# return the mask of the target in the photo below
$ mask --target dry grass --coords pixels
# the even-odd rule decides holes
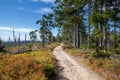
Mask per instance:
[[[60,45],[60,43],[56,43],[58,42],[46,45],[47,48],[51,50],[52,50],[59,45]]]
[[[52,77],[54,76],[54,57],[51,53],[51,50],[49,49],[42,49],[39,51],[34,51],[21,54],[11,55],[10,54],[0,55],[0,80],[47,80]]]

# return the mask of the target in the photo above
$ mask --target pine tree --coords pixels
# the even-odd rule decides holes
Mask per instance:
[[[32,31],[29,33],[30,39],[31,39],[33,43],[37,40],[37,36],[36,31]]]
[[[40,36],[42,40],[42,46],[44,49],[45,45],[46,42],[50,43],[51,42],[52,34],[51,29],[53,25],[52,19],[53,15],[51,14],[47,14],[49,15],[43,15],[41,20],[39,20],[35,23],[38,24],[42,25],[41,26],[39,30],[39,32],[41,35]]]
[[[82,14],[83,10],[83,6],[82,5],[86,2],[81,0],[77,1],[79,0],[73,0],[75,1],[71,0],[58,0],[60,1],[56,1],[57,6],[54,8],[54,12],[56,16],[55,19],[58,24],[59,25],[63,27],[68,27],[69,26],[74,27],[72,29],[73,33],[73,37],[72,35],[73,40],[73,44],[75,48],[80,48],[80,34],[79,36],[80,32],[80,27],[83,26],[79,24],[82,24],[82,20],[83,16]]]

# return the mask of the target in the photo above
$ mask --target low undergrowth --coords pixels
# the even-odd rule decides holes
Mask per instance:
[[[76,58],[78,59],[82,59],[82,60],[85,64],[86,65],[88,66],[93,70],[98,73],[102,75],[107,79],[105,80],[120,80],[120,55],[114,55],[110,53],[107,54],[103,53],[95,53],[84,51],[83,50],[70,48],[70,49],[65,46],[62,47],[65,49],[65,50]]]
[[[49,80],[54,77],[54,73],[55,67],[54,65],[55,61],[54,57],[51,53],[53,52],[51,50],[47,48],[48,49],[41,49],[37,51],[28,52],[21,54],[17,54],[13,55],[9,54],[0,54],[0,80],[46,80],[50,79]]]
[[[52,50],[59,45],[60,45],[60,43],[56,43],[58,42],[46,45],[47,48],[51,50]]]

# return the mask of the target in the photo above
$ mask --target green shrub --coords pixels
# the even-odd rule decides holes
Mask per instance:
[[[119,47],[117,48],[116,48],[115,52],[117,53],[115,54],[120,54],[120,47]]]
[[[72,49],[74,47],[71,45],[67,45],[66,44],[62,45],[62,48],[65,49]]]
[[[88,45],[84,44],[80,46],[82,47],[81,48],[86,50],[88,47]]]
[[[50,64],[46,64],[44,68],[45,74],[48,78],[50,78],[54,76],[55,70],[54,72],[55,68],[54,65]]]

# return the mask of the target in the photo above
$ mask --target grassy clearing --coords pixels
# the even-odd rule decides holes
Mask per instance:
[[[52,49],[58,44],[51,44],[53,45],[49,45],[46,49],[40,49],[37,51],[28,52],[21,54],[17,54],[13,55],[7,54],[2,55],[1,53],[0,57],[0,80],[46,80],[50,79],[54,80],[52,78],[54,77],[55,65],[55,59],[53,55],[52,54]]]
[[[93,70],[98,73],[102,75],[107,79],[105,80],[120,80],[120,55],[115,56],[115,55],[108,54],[102,53],[97,54],[83,51],[81,50],[70,48],[65,47],[67,46],[63,46],[63,48],[77,59],[82,59],[82,60],[85,64],[86,65],[88,66]]]

